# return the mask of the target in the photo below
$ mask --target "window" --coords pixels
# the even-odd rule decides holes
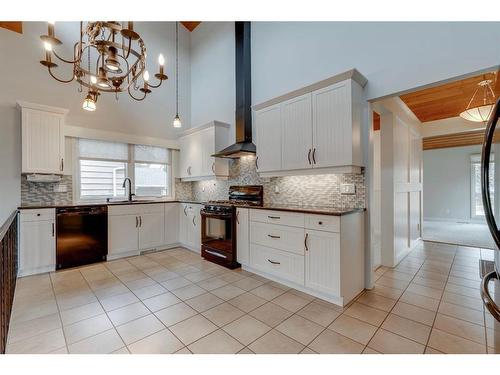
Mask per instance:
[[[484,218],[484,210],[482,201],[481,188],[481,156],[477,154],[471,156],[471,217],[474,219]],[[494,157],[492,154],[491,161],[489,167],[489,173],[490,195],[492,206],[494,206],[494,183],[495,179],[494,172]]]
[[[123,187],[123,182],[126,177],[131,178],[133,191],[137,196],[148,197],[165,197],[171,195],[170,180],[170,151],[166,148],[139,145],[82,139],[78,139],[75,149],[77,162],[75,164],[75,195],[81,200],[101,200],[107,198],[124,198],[127,193]]]

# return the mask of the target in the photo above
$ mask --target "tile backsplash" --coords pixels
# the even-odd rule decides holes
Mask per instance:
[[[59,205],[70,204],[73,202],[72,183],[72,176],[64,175],[60,182],[53,183],[51,182],[33,182],[27,181],[27,175],[21,175],[21,205]],[[57,185],[66,185],[66,192],[55,192],[54,190]]]
[[[258,174],[255,167],[255,158],[251,156],[230,161],[230,175],[228,180],[212,180],[193,182],[176,182],[176,199],[192,199],[201,201],[223,199],[227,199],[230,185],[264,185],[264,200],[266,204],[314,205],[344,208],[365,208],[365,187],[363,174],[338,174],[261,178]],[[349,195],[341,195],[341,184],[355,184],[355,194]]]

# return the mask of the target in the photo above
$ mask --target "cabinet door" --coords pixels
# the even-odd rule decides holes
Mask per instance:
[[[189,177],[189,162],[190,158],[191,148],[190,136],[185,136],[180,138],[179,142],[180,144],[179,167],[179,174],[181,178],[185,178]]]
[[[165,235],[164,242],[165,245],[175,244],[179,242],[179,227],[180,223],[179,216],[179,204],[175,203],[165,203],[165,224],[164,231]]]
[[[340,297],[340,235],[336,233],[323,232],[319,231],[307,230],[306,235],[305,269],[305,285],[310,288],[322,292],[335,295]]]
[[[282,151],[281,157],[283,170],[305,169],[312,167],[312,121],[311,94],[309,93],[282,103],[281,113]]]
[[[116,216],[108,216],[108,254],[112,256],[131,252],[138,251],[138,215],[118,215]]]
[[[202,159],[201,176],[215,176],[215,158],[211,156],[215,153],[215,129],[216,128],[212,127],[200,132],[201,139],[202,153]]]
[[[313,167],[317,168],[322,167],[330,167],[348,165],[352,165],[352,149],[353,145],[352,130],[352,108],[350,96],[350,85],[349,81],[344,81],[314,92],[312,94],[313,128],[313,154],[314,158]]]
[[[236,234],[237,246],[236,250],[237,254],[237,260],[240,264],[247,265],[249,264],[249,210],[245,208],[237,208],[236,212],[237,218],[237,225]]]
[[[160,247],[164,244],[164,236],[165,220],[164,212],[159,213],[151,213],[141,214],[139,218],[140,222],[139,227],[139,250],[149,249],[153,248]]]
[[[22,116],[22,173],[51,173],[62,174],[63,168],[64,146],[64,138],[62,126],[63,119],[61,115],[28,109],[23,109]]]
[[[188,208],[188,204],[182,202],[179,206],[179,211],[178,215],[179,221],[179,242],[184,245],[188,244],[188,233],[189,225]]]
[[[25,222],[21,223],[20,232],[19,276],[24,276],[38,273],[51,271],[55,270],[55,257],[56,253],[55,242],[55,223],[52,221],[39,221]]]
[[[278,104],[255,112],[255,118],[257,141],[257,168],[258,172],[276,171],[281,169],[281,105]]]

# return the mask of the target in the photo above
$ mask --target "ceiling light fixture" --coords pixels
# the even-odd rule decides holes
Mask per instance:
[[[55,22],[48,22],[48,34],[40,36],[45,48],[45,59],[39,62],[47,68],[50,75],[59,82],[69,83],[75,80],[80,84],[79,93],[85,86],[89,90],[83,104],[84,109],[91,111],[96,110],[96,101],[101,92],[114,92],[117,99],[120,92],[127,92],[134,100],[141,101],[151,92],[151,88],[158,88],[167,77],[164,73],[164,57],[160,54],[159,62],[159,72],[155,76],[159,82],[153,85],[149,80],[149,74],[146,75],[146,47],[140,35],[134,31],[133,22],[128,22],[126,26],[118,22],[110,22],[99,21],[95,22],[80,22],[80,32],[78,41],[74,44],[72,60],[64,59],[58,55],[54,47],[63,44],[55,35]],[[52,61],[52,55],[64,63],[73,65],[71,79],[62,79],[55,76],[53,71],[58,65]],[[133,91],[141,91],[144,96],[134,96]],[[140,78],[144,81],[142,87],[139,83]],[[85,52],[88,60],[84,62]],[[91,63],[91,56],[95,60]]]
[[[494,81],[486,79],[478,83],[478,86],[475,91],[466,108],[459,116],[466,120],[476,122],[487,122],[491,115],[495,101],[495,94],[492,89],[490,84]],[[481,88],[483,92],[482,104],[478,105],[470,106],[474,101],[476,95]]]
[[[179,82],[178,55],[178,22],[176,22],[176,115],[173,121],[173,127],[176,128],[181,128],[182,124],[179,115],[179,86]]]

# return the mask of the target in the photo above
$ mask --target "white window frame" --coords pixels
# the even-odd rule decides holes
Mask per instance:
[[[476,215],[475,196],[475,183],[474,166],[481,163],[481,154],[471,154],[470,157],[470,214],[471,220],[476,221],[485,221],[485,215]],[[494,163],[494,156],[492,153],[490,160]]]
[[[118,160],[114,160],[94,158],[81,158],[79,155],[78,142],[78,138],[73,138],[72,141],[73,167],[73,199],[77,202],[84,203],[104,201],[109,198],[115,200],[119,198],[104,196],[94,196],[90,198],[85,198],[81,197],[80,180],[80,160],[120,161]],[[158,199],[167,200],[173,200],[175,194],[174,190],[172,150],[167,148],[169,163],[156,163],[146,162],[150,164],[167,164],[167,189],[169,194],[165,196],[139,196],[138,200]],[[133,194],[135,194],[135,144],[127,144],[128,150],[128,159],[122,161],[126,163],[126,171],[125,176],[131,179],[131,189]],[[123,198],[123,199],[127,199],[127,194]],[[147,163],[143,162],[137,161],[137,163]]]

